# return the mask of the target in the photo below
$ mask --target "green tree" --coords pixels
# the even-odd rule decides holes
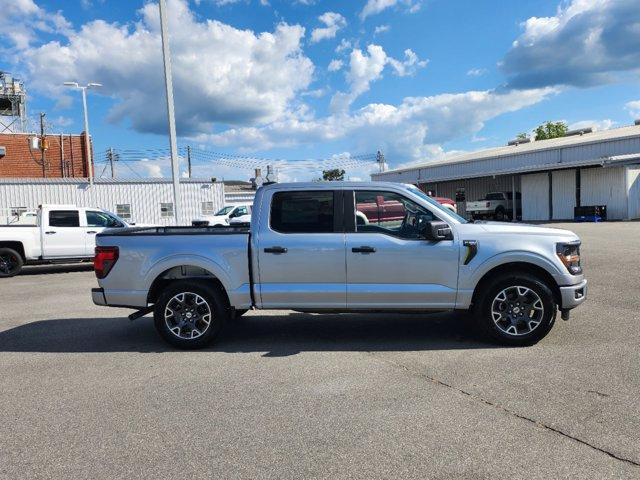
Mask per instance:
[[[522,132],[522,133],[517,134],[516,138],[519,140],[524,140],[528,138],[529,138],[527,133]]]
[[[568,130],[568,126],[563,122],[552,122],[548,121],[543,124],[537,127],[534,132],[535,134],[535,140],[542,140],[556,138],[565,136]]]
[[[322,180],[327,181],[342,181],[344,180],[345,170],[339,169],[335,168],[337,169],[323,170],[322,175]]]

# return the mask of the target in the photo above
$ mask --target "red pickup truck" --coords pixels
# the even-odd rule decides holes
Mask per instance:
[[[406,211],[404,206],[400,201],[387,199],[383,196],[372,196],[368,201],[357,203],[357,216],[362,223],[377,223],[403,220]],[[457,211],[456,205],[454,201],[445,197],[431,197],[445,207],[455,212]]]

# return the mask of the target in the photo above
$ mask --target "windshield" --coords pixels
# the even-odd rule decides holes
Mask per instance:
[[[117,225],[115,226],[120,227],[130,224],[125,220],[121,218],[121,217],[114,213],[103,209],[103,213],[108,215],[108,216],[112,217],[111,220],[116,222],[120,222],[121,224],[122,225]],[[112,227],[115,225],[110,225],[108,226]]]
[[[232,206],[226,206],[220,210],[214,215],[219,216],[227,215],[234,207]]]
[[[460,223],[468,223],[468,221],[463,217],[444,207],[439,203],[422,191],[416,187],[412,185],[407,185],[408,190],[426,201],[431,205],[450,216],[456,219]]]

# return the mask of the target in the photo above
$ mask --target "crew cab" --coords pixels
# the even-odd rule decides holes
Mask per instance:
[[[498,221],[503,221],[513,217],[513,192],[491,192],[486,195],[484,199],[472,201],[466,203],[466,212],[473,219],[494,219]],[[515,211],[516,219],[521,213],[521,196],[520,192],[516,192],[516,207]]]
[[[168,227],[105,231],[97,236],[95,270],[99,286],[91,291],[95,304],[136,309],[131,320],[153,312],[156,329],[164,339],[178,348],[198,348],[208,345],[218,336],[225,322],[238,318],[249,309],[290,309],[306,312],[421,312],[451,310],[471,310],[478,326],[492,339],[510,345],[527,345],[542,339],[553,326],[558,309],[564,318],[586,299],[587,285],[580,264],[580,239],[570,231],[537,226],[500,223],[469,223],[413,186],[383,182],[331,182],[268,185],[257,190],[250,228]],[[382,216],[368,207],[374,203],[394,202],[393,215]]]
[[[46,263],[90,260],[94,257],[95,236],[107,228],[121,229],[129,226],[124,220],[109,212],[100,209],[79,207],[72,205],[41,205],[36,212],[35,224],[18,223],[7,226],[0,226],[0,278],[16,276],[25,264],[39,264]]]

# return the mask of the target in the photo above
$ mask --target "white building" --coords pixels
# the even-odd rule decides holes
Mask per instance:
[[[573,220],[575,206],[606,205],[608,219],[640,219],[640,124],[596,132],[584,131],[560,138],[523,143],[510,142],[508,146],[451,156],[441,160],[371,175],[373,180],[412,183],[439,196],[456,199],[459,213],[465,214],[465,200],[482,199],[487,192],[522,192],[522,220]]]
[[[17,212],[35,210],[40,204],[72,204],[80,206],[98,207],[115,213],[130,222],[161,225],[173,225],[175,220],[172,183],[171,179],[108,179],[96,178],[92,187],[84,178],[59,178],[55,179],[29,178],[1,178],[0,183],[0,223],[5,223]],[[189,225],[192,219],[202,215],[212,215],[225,205],[223,184],[202,179],[180,179],[180,188],[182,207],[182,223]]]

